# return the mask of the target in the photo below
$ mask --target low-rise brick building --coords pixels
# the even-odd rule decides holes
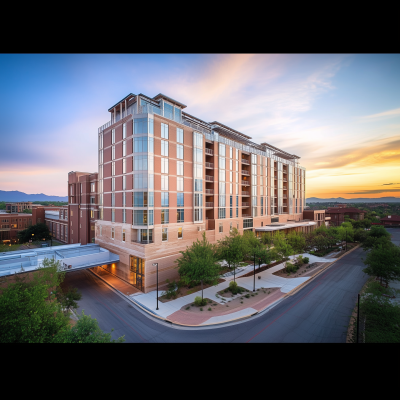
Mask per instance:
[[[381,222],[384,226],[399,225],[400,225],[400,216],[398,215],[390,215],[384,218],[381,218]]]
[[[361,210],[357,208],[351,207],[334,207],[326,209],[326,216],[331,218],[330,224],[334,226],[338,226],[345,221],[345,216],[347,216],[351,219],[356,220],[363,220],[366,213],[366,211]]]
[[[5,213],[0,215],[0,243],[17,243],[17,233],[29,227],[32,223],[32,215],[24,213]]]
[[[326,214],[325,210],[306,210],[306,208],[303,212],[303,219],[317,222],[317,227],[320,227],[324,222],[328,228],[331,218],[330,216],[326,216]]]

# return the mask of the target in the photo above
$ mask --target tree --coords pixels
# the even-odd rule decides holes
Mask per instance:
[[[362,244],[363,249],[366,250],[374,248],[380,245],[384,246],[389,245],[391,244],[390,237],[390,233],[382,226],[376,226],[376,225],[371,227],[371,229],[368,233]]]
[[[35,240],[50,240],[51,236],[50,237],[50,232],[46,224],[42,223],[38,223],[38,224],[33,225],[24,230],[18,232],[17,235],[20,241],[20,242],[25,243],[32,239]]]
[[[273,239],[270,233],[266,232],[263,232],[261,236],[261,242],[269,248],[273,243]]]
[[[240,235],[237,229],[233,228],[229,235],[218,241],[217,251],[218,257],[224,259],[228,264],[229,268],[233,265],[234,271],[234,282],[235,280],[235,271],[238,264],[242,261],[245,254],[245,247],[246,245],[242,235]]]
[[[303,253],[306,246],[306,240],[303,234],[304,233],[298,232],[300,233],[293,231],[295,232],[290,232],[287,236],[287,243],[291,246],[294,251],[295,254],[299,254]]]
[[[205,231],[203,233],[201,242],[199,239],[184,251],[179,252],[183,255],[176,260],[179,275],[184,284],[188,285],[193,284],[203,283],[203,281],[207,283],[217,283],[220,271],[220,267],[216,262],[217,257],[216,250],[216,246],[210,244],[206,238]],[[202,288],[202,300],[203,298],[203,286]]]
[[[274,260],[275,256],[275,252],[265,247],[261,247],[256,250],[255,255],[256,259],[258,263],[258,267],[260,268],[261,264],[269,264]]]
[[[382,284],[382,278],[386,283],[386,287],[389,281],[395,279],[400,279],[400,247],[393,245],[395,244],[389,243],[391,244],[384,245],[380,244],[367,253],[364,263],[367,267],[363,271],[369,275],[372,275],[380,278]]]
[[[254,258],[254,254],[262,247],[262,244],[260,240],[255,236],[254,232],[250,231],[246,231],[243,235],[243,239],[245,243],[246,254],[250,259]]]
[[[75,326],[71,328],[60,331],[55,337],[54,340],[55,343],[122,343],[125,341],[124,336],[120,337],[116,340],[111,339],[111,333],[105,333],[99,328],[97,320],[93,319],[89,316],[85,315],[82,309],[82,314],[78,316],[78,320]]]
[[[32,210],[30,209],[27,209],[23,210],[23,213],[32,214]]]
[[[287,243],[285,236],[278,231],[274,236],[274,249],[276,253],[277,259],[279,261],[284,261],[285,270],[287,270],[287,262],[286,262],[290,255],[293,255],[294,252],[292,247]]]

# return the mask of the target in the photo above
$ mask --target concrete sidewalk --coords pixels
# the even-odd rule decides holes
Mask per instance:
[[[232,312],[227,311],[220,315],[211,317],[207,315],[200,316],[180,309],[189,304],[193,303],[196,296],[201,296],[201,290],[189,295],[175,299],[165,303],[158,301],[159,310],[156,310],[157,292],[153,291],[145,294],[130,296],[134,301],[157,314],[174,322],[192,325],[215,323],[218,321],[222,322],[231,319],[238,318],[238,315],[247,315],[244,311],[246,308]],[[283,263],[256,274],[255,285],[255,289],[281,288],[278,294],[273,294],[273,302],[277,301],[287,293],[311,278],[311,276],[307,276],[295,278],[286,278],[273,275],[273,273],[283,268]],[[203,294],[204,298],[208,298],[219,304],[225,304],[227,300],[221,296],[216,296],[217,292],[223,290],[229,286],[229,282],[233,279],[233,275],[225,277],[225,282],[204,289]],[[236,275],[236,280],[239,286],[252,291],[254,283],[254,276],[242,277],[241,276],[253,270],[253,265],[250,265]],[[253,308],[246,311],[249,315],[265,308],[271,303],[268,297],[260,301],[261,305]],[[330,262],[335,261],[331,258],[323,258],[304,253],[303,256],[309,257],[310,263],[317,262]],[[159,290],[159,297],[163,292]],[[232,298],[240,297],[240,294]]]

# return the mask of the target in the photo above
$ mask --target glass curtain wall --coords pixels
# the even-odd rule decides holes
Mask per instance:
[[[132,217],[132,224],[136,230],[136,241],[143,243],[151,243],[153,239],[154,211],[154,120],[151,118],[138,118],[133,120],[133,134],[132,149],[133,155],[132,164],[133,168]]]
[[[193,187],[194,195],[194,222],[203,222],[203,156],[203,135],[197,132],[193,132],[193,163],[194,189]]]

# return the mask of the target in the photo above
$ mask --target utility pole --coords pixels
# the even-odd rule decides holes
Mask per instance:
[[[253,273],[254,271],[253,275],[253,279],[254,277],[253,282],[254,280],[253,285],[253,292],[255,292],[255,264],[256,254],[254,251],[254,264]]]
[[[156,310],[159,310],[158,303],[158,296],[159,298],[158,293],[159,293],[158,284],[158,263],[153,263],[152,265],[157,267],[157,305]]]

